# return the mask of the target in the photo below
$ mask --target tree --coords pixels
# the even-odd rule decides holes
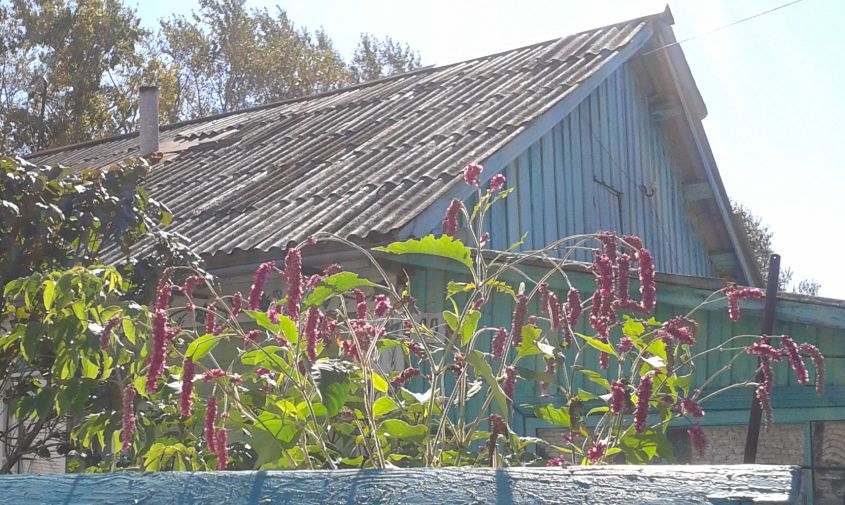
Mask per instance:
[[[746,207],[734,201],[732,205],[734,214],[745,230],[754,255],[754,259],[764,278],[768,275],[769,258],[774,252],[772,245],[772,239],[774,232],[763,222],[762,218],[754,214]],[[784,291],[790,288],[792,292],[814,296],[818,295],[821,284],[813,279],[803,279],[796,285],[792,284],[793,272],[790,267],[782,267],[779,279],[779,290]]]
[[[404,46],[388,37],[380,40],[372,35],[365,33],[361,35],[359,43],[354,53],[351,66],[354,79],[358,82],[362,82],[410,70],[420,66],[420,59],[419,54],[412,50],[408,44]]]
[[[136,12],[118,0],[0,0],[0,151],[22,154],[37,150],[137,130],[138,113],[138,89],[142,84],[157,83],[160,91],[160,120],[169,123],[325,91],[366,80],[419,67],[419,54],[387,37],[383,41],[364,34],[352,62],[345,62],[324,30],[311,31],[296,27],[283,10],[247,9],[244,0],[201,0],[198,12],[163,20],[155,33],[142,29]]]
[[[146,35],[134,11],[126,7],[118,0],[94,0],[82,2],[69,2],[65,0],[12,0],[7,14],[12,18],[17,39],[5,56],[7,61],[4,76],[13,76],[12,72],[20,72],[18,85],[6,91],[6,100],[12,102],[16,114],[10,114],[15,126],[6,125],[5,130],[12,130],[17,134],[13,145],[16,149],[33,150],[76,142],[120,132],[122,113],[117,108],[122,90],[114,75],[122,66],[136,62],[136,47]]]
[[[7,450],[0,473],[8,473],[25,454],[49,454],[49,449],[67,443],[66,416],[101,411],[110,407],[108,392],[92,373],[96,364],[99,375],[120,365],[120,359],[105,360],[87,337],[100,333],[117,313],[127,317],[144,312],[140,304],[151,302],[155,280],[171,265],[199,266],[199,259],[178,238],[162,229],[172,218],[165,207],[148,197],[138,184],[149,166],[142,160],[104,170],[67,171],[57,167],[38,168],[23,161],[0,155],[0,289],[0,385],[5,405],[15,422],[0,433],[0,442]],[[141,257],[128,257],[129,250],[142,243],[148,253]],[[102,265],[104,252],[111,258],[111,266]]]
[[[330,90],[355,83],[419,67],[419,55],[409,48],[386,38],[382,41],[364,33],[350,65],[345,62],[323,29],[313,32],[297,27],[279,7],[273,15],[266,9],[246,9],[244,0],[201,0],[199,10],[192,13],[191,17],[177,16],[161,22],[160,39],[161,51],[178,70],[177,77],[182,117],[197,117]]]

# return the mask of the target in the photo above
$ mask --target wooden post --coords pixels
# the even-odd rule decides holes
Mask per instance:
[[[781,257],[777,254],[771,254],[769,263],[763,321],[761,335],[772,335],[774,320],[774,311],[777,297]],[[752,393],[750,414],[743,463],[750,464],[756,461],[761,419],[761,407],[756,397],[756,393]],[[758,383],[762,381],[762,373],[758,371],[757,378]],[[761,361],[758,357],[758,369]]]

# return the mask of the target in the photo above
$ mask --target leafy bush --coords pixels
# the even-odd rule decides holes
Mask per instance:
[[[57,396],[45,398],[38,391],[18,410],[36,418],[39,405],[54,404],[68,412],[94,387],[121,396],[123,408],[84,414],[71,435],[77,450],[96,451],[103,457],[92,469],[135,468],[149,470],[365,468],[416,466],[487,465],[641,463],[672,456],[665,432],[672,421],[689,426],[692,447],[704,451],[707,442],[699,422],[706,401],[729,388],[753,387],[770,422],[773,363],[786,355],[802,384],[810,381],[804,358],[814,361],[818,388],[822,387],[822,359],[817,349],[786,337],[736,336],[711,349],[695,349],[697,325],[691,313],[660,322],[652,316],[656,301],[653,257],[637,237],[618,237],[609,232],[565,238],[541,250],[523,254],[490,251],[482,225],[490,207],[509,195],[499,174],[487,190],[478,189],[472,210],[455,199],[444,216],[443,233],[367,250],[334,235],[320,235],[287,250],[283,266],[269,260],[257,268],[249,294],[225,294],[204,274],[180,267],[167,271],[157,286],[155,301],[149,309],[129,302],[108,304],[123,283],[117,272],[107,268],[25,278],[11,284],[5,294],[26,310],[43,314],[43,323],[18,326],[1,341],[4,349],[18,348],[23,361],[39,359],[32,340],[46,331],[55,359],[48,381],[63,381]],[[376,257],[394,258],[406,255],[428,255],[462,270],[466,280],[448,282],[444,328],[425,325],[407,285],[397,286]],[[559,401],[529,406],[537,417],[566,431],[564,446],[517,435],[511,425],[516,382],[532,381]],[[710,393],[705,384],[692,385],[695,362],[711,352],[733,353],[730,360],[759,359],[759,375]],[[365,279],[334,264],[318,275],[303,277],[302,256],[314,243],[326,241],[353,249],[369,260],[381,278]],[[728,286],[701,303],[728,302],[730,318],[738,319],[740,299],[762,297],[759,289]],[[513,301],[512,323],[508,329],[484,324],[494,299],[503,297]],[[595,277],[595,291],[586,298],[569,281],[573,272],[587,270]],[[285,295],[266,303],[265,286],[270,275],[284,278]],[[551,268],[534,280],[521,268],[528,260],[544,260]],[[405,364],[392,371],[380,362],[380,357],[395,351]],[[591,266],[571,260],[574,250],[595,250]],[[465,181],[477,188],[481,166],[468,166]],[[580,375],[595,384],[599,394],[574,387]],[[547,462],[537,456],[538,445],[560,454]],[[553,280],[568,287],[560,293],[548,287]],[[517,285],[508,280],[514,275],[526,279]],[[207,293],[203,307],[194,293]]]

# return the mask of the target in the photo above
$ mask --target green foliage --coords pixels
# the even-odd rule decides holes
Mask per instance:
[[[145,31],[135,10],[122,0],[6,0],[0,6],[0,151],[24,153],[136,130],[138,118],[138,88],[143,84],[156,83],[160,90],[160,120],[169,123],[339,88],[338,87],[419,67],[419,56],[405,45],[364,34],[351,62],[344,62],[327,33],[297,27],[283,10],[247,9],[244,0],[202,0],[193,15],[162,19],[158,31]]]
[[[713,349],[697,350],[693,342],[697,325],[688,315],[661,323],[630,292],[621,296],[619,263],[602,278],[601,253],[592,271],[532,252],[555,268],[540,276],[522,263],[530,255],[513,258],[473,250],[452,236],[430,236],[377,248],[392,262],[410,253],[449,264],[470,279],[446,282],[442,326],[424,319],[407,288],[393,285],[400,270],[380,265],[368,251],[349,243],[381,276],[378,284],[349,271],[306,281],[296,266],[310,247],[307,243],[288,249],[284,277],[301,281],[274,293],[267,310],[236,311],[235,299],[206,275],[191,300],[175,295],[179,277],[196,273],[190,268],[174,269],[158,283],[156,303],[148,308],[126,300],[132,283],[119,267],[80,266],[58,271],[34,271],[3,286],[12,329],[0,339],[0,350],[32,370],[11,406],[19,417],[37,423],[69,414],[80,421],[71,427],[68,444],[76,451],[97,457],[86,460],[89,472],[126,468],[151,471],[232,469],[245,470],[543,464],[542,452],[559,452],[558,464],[644,463],[675,458],[666,433],[671,423],[682,427],[697,421],[695,406],[721,392],[693,382],[696,360],[710,352],[734,353],[734,359],[754,359],[740,342],[749,336],[731,337]],[[519,411],[563,432],[563,444],[516,434],[514,403],[536,387],[547,400]],[[575,276],[595,275],[599,294],[576,308],[560,302]],[[620,251],[627,246],[608,233],[564,239],[553,247],[581,247],[589,240],[606,252],[609,239]],[[475,244],[490,203],[500,197],[479,192],[475,221],[467,230]],[[490,312],[513,303],[512,326],[501,331],[488,325]],[[746,381],[728,387],[758,387],[753,372]],[[627,249],[638,265],[645,252]],[[725,301],[723,292],[701,305]],[[212,447],[227,436],[225,447]],[[641,270],[641,285],[650,282]]]
[[[765,280],[767,278],[770,256],[775,253],[772,243],[774,232],[764,223],[762,218],[756,215],[748,208],[737,202],[731,202],[734,216],[746,233],[756,265]],[[793,273],[792,268],[782,266],[779,278],[778,287],[782,291],[789,289],[794,292],[813,296],[817,296],[821,286],[819,282],[814,279],[803,279],[796,285],[792,283]]]
[[[435,256],[454,260],[461,263],[471,270],[473,269],[472,251],[460,241],[446,235],[442,235],[438,238],[431,234],[420,239],[412,239],[402,242],[395,242],[386,246],[373,248],[375,250],[398,255],[413,254]]]
[[[95,417],[101,428],[120,402],[119,383],[142,367],[147,327],[137,324],[147,318],[146,307],[131,300],[147,303],[153,294],[138,281],[155,281],[163,268],[175,265],[198,266],[198,259],[176,238],[161,229],[171,218],[166,208],[146,196],[138,185],[148,168],[143,160],[100,170],[69,171],[58,167],[36,167],[23,161],[0,155],[0,287],[0,368],[3,372],[0,387],[5,392],[15,428],[0,433],[0,441],[9,451],[0,473],[6,473],[25,454],[42,451],[53,436],[66,438],[60,423],[66,415]],[[89,449],[97,439],[103,447],[104,432],[85,422],[82,445]],[[120,258],[143,240],[150,254],[128,260]],[[100,264],[106,251],[111,257],[110,265]]]

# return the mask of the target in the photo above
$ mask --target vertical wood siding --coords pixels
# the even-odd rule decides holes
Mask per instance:
[[[772,399],[777,422],[803,422],[821,415],[837,416],[838,409],[845,409],[845,341],[841,336],[841,330],[831,326],[795,323],[794,315],[777,311],[774,334],[790,334],[798,341],[817,345],[826,356],[825,393],[821,398],[814,395],[814,370],[810,364],[811,385],[799,385],[786,360],[775,364],[776,378]],[[726,304],[718,304],[697,312],[694,318],[700,326],[694,353],[717,346],[733,336],[759,334],[762,318],[760,307],[754,309],[744,305],[742,318],[735,324],[728,319]],[[425,313],[438,314],[447,307],[444,303],[447,280],[462,281],[469,280],[453,273],[430,268],[415,269],[411,284],[412,294],[419,302],[420,309]],[[718,424],[727,413],[735,412],[746,420],[752,392],[747,389],[735,389],[725,396],[709,403],[705,408],[712,412],[705,421]],[[519,407],[524,404],[550,403],[563,404],[563,398],[555,393],[544,397],[534,381],[518,380],[515,394],[514,409],[525,418],[531,417],[530,409]],[[737,359],[726,373],[722,373],[707,387],[709,391],[747,380],[755,374],[756,359],[749,354]],[[679,314],[685,314],[706,296],[700,292],[687,299],[677,299],[671,294],[660,295],[655,315],[661,322]],[[495,295],[483,313],[483,325],[510,328],[513,303],[509,296]],[[727,352],[712,352],[699,359],[691,384],[699,386],[726,366],[732,354]],[[588,298],[595,286],[592,275],[569,273],[569,281]],[[607,393],[580,373],[575,375],[574,388],[600,395]],[[544,369],[543,357],[535,356],[520,361],[517,366],[539,372]],[[585,363],[598,369],[598,351],[584,346]],[[595,334],[584,318],[576,331],[589,335]],[[479,341],[479,350],[490,351],[490,335]],[[468,406],[469,415],[476,415],[481,405],[479,399]],[[609,370],[600,373],[610,380],[616,379],[616,366],[611,366]],[[529,307],[529,314],[538,314],[537,302],[533,300]],[[620,338],[619,329],[612,331],[611,342],[615,344]],[[565,297],[560,285],[551,284],[560,297]],[[566,352],[567,362],[571,363],[574,356],[572,350]],[[516,286],[523,278],[511,278],[507,281]],[[658,284],[658,293],[665,293],[668,287]],[[539,323],[546,332],[548,323]],[[632,293],[639,287],[633,281]],[[751,340],[745,340],[741,345],[748,345]],[[526,436],[535,434],[523,431]]]
[[[677,171],[663,134],[650,115],[646,95],[639,89],[629,68],[623,67],[609,78],[566,118],[502,170],[515,191],[504,204],[495,206],[490,216],[492,247],[502,250],[521,239],[522,233],[529,232],[520,250],[536,249],[565,236],[606,230],[639,235],[655,253],[658,271],[690,275],[714,277],[714,271],[706,251],[688,216],[676,175]],[[587,260],[587,254],[581,251],[576,259]]]

